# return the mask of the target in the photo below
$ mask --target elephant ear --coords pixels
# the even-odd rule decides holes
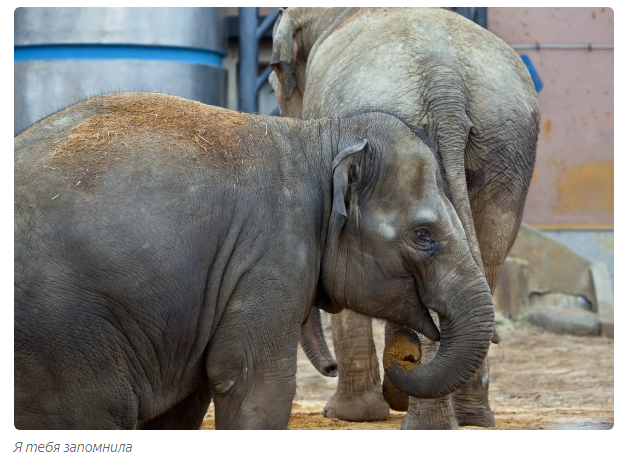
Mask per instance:
[[[291,19],[288,13],[284,9],[279,9],[279,17],[274,26],[272,55],[270,65],[275,72],[282,86],[284,96],[287,101],[292,98],[296,89],[297,85],[295,74],[296,62],[296,58],[298,46],[294,41],[293,36],[293,28]]]
[[[355,187],[360,175],[360,168],[356,162],[354,155],[363,151],[368,143],[367,139],[363,139],[363,141],[357,144],[342,150],[334,160],[332,165],[333,171],[333,197],[332,212],[330,222],[330,236],[332,237],[340,232],[344,225],[348,216],[355,216],[357,222],[357,200],[355,191]]]

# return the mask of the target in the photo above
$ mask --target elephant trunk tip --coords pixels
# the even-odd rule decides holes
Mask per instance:
[[[475,315],[469,312],[459,313],[451,319],[440,314],[440,330],[441,338],[439,350],[427,364],[417,364],[410,359],[417,361],[420,343],[417,335],[410,335],[408,329],[396,340],[389,340],[383,360],[384,369],[391,383],[402,392],[417,398],[436,398],[449,394],[461,387],[476,371],[486,356],[492,335],[493,313],[493,305],[489,304],[490,294],[486,292],[487,301],[475,307]]]
[[[338,366],[337,362],[335,360],[328,362],[321,367],[320,370],[321,374],[328,377],[337,377],[338,373]]]
[[[404,370],[408,371],[412,371],[416,366],[420,366],[421,353],[420,340],[416,334],[408,329],[404,329],[393,334],[393,335],[386,344],[385,351],[383,357],[383,366],[386,371],[395,363]]]

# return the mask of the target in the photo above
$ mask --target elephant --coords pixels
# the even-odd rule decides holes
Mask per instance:
[[[525,200],[534,168],[540,116],[537,95],[527,68],[513,49],[493,34],[456,13],[438,8],[289,8],[281,11],[273,29],[272,72],[268,79],[274,90],[282,116],[301,118],[339,117],[375,110],[394,114],[415,130],[425,131],[436,146],[443,179],[451,194],[452,203],[462,224],[475,261],[483,272],[493,293],[503,263],[514,241],[521,222]],[[370,318],[346,311],[331,316],[339,374],[338,390],[325,407],[323,415],[353,421],[372,421],[388,418],[390,408],[407,411],[402,428],[431,429],[453,429],[467,425],[491,427],[496,423],[488,401],[489,371],[486,359],[468,383],[452,394],[441,399],[409,399],[393,385],[386,375],[381,387],[378,364],[373,343]],[[422,360],[435,353],[437,343],[422,341],[428,347]],[[403,329],[389,326],[385,331],[386,339]],[[494,327],[493,343],[501,341]]]
[[[212,398],[217,429],[286,429],[295,392],[296,352],[302,325],[313,305],[332,312],[344,308],[392,322],[441,341],[441,349],[429,365],[403,359],[399,348],[388,356],[387,372],[394,385],[416,397],[437,397],[453,391],[475,373],[489,349],[494,311],[489,286],[474,260],[460,222],[448,197],[428,135],[413,132],[402,120],[385,112],[371,112],[338,119],[303,120],[239,113],[160,93],[116,93],[91,98],[55,113],[24,130],[14,138],[14,424],[17,429],[198,429]],[[439,311],[441,329],[439,333],[427,309]]]

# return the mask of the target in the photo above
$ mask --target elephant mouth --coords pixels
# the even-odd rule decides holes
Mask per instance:
[[[429,308],[423,308],[424,318],[423,316],[424,322],[420,333],[421,333],[431,340],[434,341],[440,341],[440,331],[434,321],[431,314]]]
[[[383,318],[404,326],[423,335],[433,341],[439,342],[441,338],[440,331],[433,318],[429,307],[423,298],[424,294],[420,288],[416,286],[413,293],[406,298],[400,301],[396,301],[396,305],[387,310],[386,314]],[[436,314],[440,315],[437,310],[432,309]],[[397,316],[405,316],[401,319]]]
[[[421,303],[421,317],[423,321],[422,329],[418,331],[433,341],[440,341],[440,331],[434,321],[430,311],[433,310],[436,314],[440,314],[437,310],[429,308],[427,294],[423,287],[421,285],[422,283],[414,277],[416,293],[417,302]]]

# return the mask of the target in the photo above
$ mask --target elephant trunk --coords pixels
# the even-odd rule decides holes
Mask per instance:
[[[306,321],[302,324],[301,341],[301,345],[306,355],[316,369],[322,374],[329,377],[336,377],[338,373],[338,365],[328,348],[325,341],[321,323],[320,312],[318,308],[314,306],[310,311]]]
[[[383,361],[384,369],[389,379],[396,388],[408,395],[418,398],[434,398],[444,396],[454,391],[466,383],[475,373],[482,363],[488,351],[493,331],[494,311],[492,298],[487,284],[483,276],[479,276],[461,291],[457,290],[450,291],[441,301],[444,307],[444,312],[438,312],[440,321],[440,347],[433,359],[428,364],[420,365],[420,345],[418,337],[408,329],[399,332],[386,344]]]

